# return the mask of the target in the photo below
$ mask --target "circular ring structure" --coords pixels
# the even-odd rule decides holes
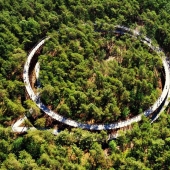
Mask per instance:
[[[146,37],[142,38],[142,40],[141,41],[153,50],[161,57],[165,74],[165,82],[163,90],[161,95],[153,105],[148,109],[142,113],[137,115],[130,119],[118,122],[107,124],[89,124],[77,122],[77,121],[66,118],[51,110],[46,106],[42,103],[38,95],[39,94],[35,94],[31,86],[29,79],[29,69],[31,61],[34,56],[35,52],[47,41],[48,41],[50,37],[45,37],[45,38],[38,42],[37,44],[28,55],[24,68],[23,77],[26,89],[30,97],[36,104],[41,110],[54,119],[58,121],[73,127],[78,127],[83,129],[94,130],[105,130],[116,129],[124,127],[136,122],[140,121],[142,119],[142,115],[149,116],[158,109],[160,111],[154,116],[152,116],[152,122],[156,120],[159,116],[161,112],[165,109],[165,106],[167,106],[169,102],[168,99],[170,96],[169,87],[170,89],[170,72],[168,64],[168,62],[165,55],[162,50],[158,47],[153,46],[150,39]],[[113,31],[116,33],[127,33],[134,37],[136,37],[140,35],[140,33],[134,30],[132,30],[126,27],[117,25],[119,26],[115,26],[116,29],[120,29],[122,31]]]

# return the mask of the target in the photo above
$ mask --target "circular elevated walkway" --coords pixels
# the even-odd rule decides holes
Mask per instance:
[[[157,110],[159,110],[159,113],[152,117],[152,122],[156,120],[159,116],[161,111],[162,112],[165,108],[165,106],[167,106],[169,102],[168,98],[170,97],[170,91],[169,93],[170,85],[170,72],[168,63],[165,55],[162,50],[158,47],[153,46],[150,39],[146,37],[144,37],[141,41],[147,45],[153,50],[158,53],[162,60],[163,66],[165,73],[165,82],[163,90],[161,95],[153,105],[141,114],[138,115],[132,118],[127,120],[109,124],[90,124],[80,123],[70,119],[66,118],[51,110],[44,105],[41,101],[38,95],[39,94],[35,94],[31,86],[29,79],[29,69],[31,61],[34,56],[35,52],[47,41],[49,40],[49,37],[45,37],[47,38],[42,39],[32,50],[29,54],[25,63],[24,68],[23,77],[26,89],[30,97],[36,104],[41,110],[54,119],[58,121],[73,127],[78,127],[83,129],[94,130],[103,130],[116,129],[124,127],[136,122],[140,121],[142,117],[142,115],[149,116]],[[137,37],[140,35],[139,32],[130,29],[126,27],[120,26],[119,25],[115,27],[119,29],[120,29],[123,34],[126,33],[131,34],[129,35]],[[121,32],[120,31],[116,32],[115,30],[115,33]]]

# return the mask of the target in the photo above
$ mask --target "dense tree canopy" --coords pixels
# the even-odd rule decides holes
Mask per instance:
[[[66,31],[64,32],[59,31],[58,35],[55,39],[57,46],[53,50],[52,54],[39,56],[41,67],[40,78],[43,88],[41,92],[41,98],[46,104],[51,105],[54,110],[67,117],[85,121],[93,119],[97,122],[111,122],[116,121],[121,118],[129,117],[130,113],[132,115],[138,114],[147,109],[150,105],[154,103],[160,94],[161,90],[158,85],[160,78],[158,71],[162,68],[161,59],[156,54],[148,52],[148,48],[139,41],[127,36],[116,37],[112,34],[106,37],[100,36],[101,32],[94,32],[90,26],[87,27],[80,24],[78,25],[84,29],[82,31],[64,26]],[[46,49],[51,42],[47,42]],[[65,41],[67,41],[67,46],[65,46]]]
[[[20,135],[12,133],[10,125],[20,116],[25,114],[31,117],[30,120],[36,119],[33,124],[42,128],[48,126],[54,125],[51,120],[47,117],[29,100],[24,88],[22,75],[24,63],[27,55],[35,44],[46,35],[52,37],[38,53],[41,64],[40,81],[41,79],[41,97],[45,104],[63,115],[80,121],[92,123],[109,122],[125,119],[142,112],[152,104],[160,94],[162,86],[160,82],[162,63],[158,56],[146,46],[138,40],[126,35],[115,35],[111,32],[115,25],[124,25],[133,29],[140,31],[142,35],[146,35],[152,39],[154,44],[159,44],[164,50],[169,58],[170,36],[170,4],[169,0],[150,0],[146,1],[136,0],[123,1],[113,0],[28,0],[20,0],[16,1],[10,0],[0,0],[0,140],[0,169],[16,170],[27,169],[42,169],[40,170],[59,169],[67,170],[74,169],[158,169],[169,169],[170,165],[169,161],[170,157],[169,144],[170,146],[170,117],[165,113],[157,123],[151,124],[145,119],[139,124],[134,124],[132,130],[120,136],[117,140],[107,141],[108,137],[107,132],[94,133],[83,130],[67,128],[55,136],[48,131],[29,131],[28,133]],[[32,108],[32,115],[30,116],[30,108]]]
[[[55,137],[50,131],[29,131],[26,135],[18,137],[8,128],[0,127],[0,134],[1,138],[0,145],[0,168],[3,169],[43,169],[47,170],[54,169],[90,169],[135,169],[139,170],[144,169],[169,169],[170,165],[169,163],[170,155],[169,149],[170,139],[170,129],[169,125],[170,121],[170,115],[164,114],[158,122],[151,125],[149,121],[145,118],[140,124],[134,124],[133,129],[121,134],[122,135],[115,140],[107,141],[106,132],[94,133],[80,129],[72,129],[71,131],[65,130],[61,132]]]

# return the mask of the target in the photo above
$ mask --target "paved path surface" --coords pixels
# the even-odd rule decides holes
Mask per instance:
[[[39,79],[39,77],[40,65],[38,61],[35,66],[35,71],[36,79]]]
[[[36,129],[33,127],[20,127],[21,124],[25,122],[24,121],[28,120],[27,119],[27,117],[25,116],[21,118],[15,122],[12,126],[12,130],[13,132],[22,133],[27,131],[31,129],[32,130]]]
[[[46,107],[41,101],[38,95],[39,94],[35,94],[30,84],[29,77],[29,69],[31,61],[34,56],[35,52],[49,39],[49,37],[45,37],[47,38],[42,39],[32,50],[29,54],[25,63],[23,77],[26,89],[30,97],[36,104],[39,108],[51,117],[56,120],[63,123],[73,127],[78,127],[83,129],[94,130],[105,130],[121,128],[129,125],[135,122],[141,121],[142,115],[148,116],[152,113],[156,111],[157,109],[164,110],[164,106],[163,108],[162,105],[164,102],[166,107],[169,102],[167,98],[170,96],[169,90],[170,86],[170,72],[168,63],[166,59],[166,57],[162,50],[158,47],[153,46],[151,40],[145,36],[141,41],[147,45],[152,49],[157,52],[160,57],[161,57],[163,65],[165,72],[165,84],[161,95],[154,104],[143,113],[136,116],[132,118],[127,120],[109,124],[87,124],[79,123],[73,120],[66,118],[51,110]],[[140,35],[139,32],[130,29],[126,27],[120,26],[116,26],[119,30],[120,28],[122,34],[127,33],[133,36],[137,37]],[[156,120],[159,115],[158,113],[155,118],[154,116],[152,120],[152,121]],[[121,32],[119,31],[115,31],[116,33]]]

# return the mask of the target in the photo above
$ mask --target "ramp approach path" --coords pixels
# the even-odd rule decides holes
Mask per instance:
[[[31,127],[29,127],[21,126],[23,122],[24,123],[27,119],[27,117],[25,116],[21,118],[12,125],[12,131],[14,132],[21,133],[25,132],[29,130],[34,130],[37,128]]]
[[[161,57],[165,74],[165,82],[163,90],[161,95],[153,105],[141,114],[138,115],[130,119],[123,121],[113,123],[109,124],[90,124],[80,123],[70,119],[66,118],[51,110],[41,102],[41,101],[38,94],[35,94],[31,86],[29,79],[29,69],[31,61],[34,56],[35,52],[47,41],[49,40],[49,37],[47,37],[38,42],[38,43],[32,50],[29,54],[25,63],[24,68],[23,77],[26,89],[30,97],[36,104],[41,110],[54,119],[58,121],[73,127],[78,127],[83,129],[94,130],[105,130],[121,128],[129,125],[135,122],[141,121],[142,115],[149,116],[154,112],[157,111],[158,113],[154,116],[152,116],[152,121],[156,120],[158,117],[160,113],[159,112],[164,110],[166,105],[168,105],[169,101],[168,99],[170,96],[169,90],[170,86],[170,72],[168,62],[166,57],[160,47],[153,46],[150,39],[146,37],[142,38],[141,41],[145,44],[147,45],[153,50]],[[125,33],[129,34],[132,36],[137,38],[140,34],[140,33],[134,30],[132,30],[126,27],[117,25],[119,26],[115,26],[115,28],[120,30],[122,31],[114,31],[112,32],[124,34]]]

